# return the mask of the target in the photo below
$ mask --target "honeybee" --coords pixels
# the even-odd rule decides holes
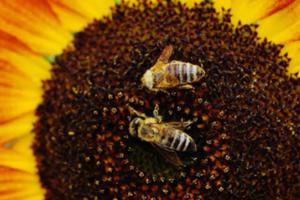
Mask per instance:
[[[153,112],[154,117],[149,117],[144,114],[137,111],[131,107],[129,107],[129,111],[137,116],[130,122],[129,127],[129,132],[131,136],[136,137],[143,141],[150,143],[161,155],[167,162],[176,166],[182,166],[183,163],[179,157],[176,152],[197,152],[197,146],[193,138],[183,131],[186,128],[193,123],[192,121],[174,122],[162,122],[162,118],[158,114],[158,109]]]
[[[182,89],[191,89],[195,88],[190,84],[200,81],[205,75],[205,72],[202,65],[201,66],[192,64],[191,63],[173,60],[174,61],[169,62],[169,59],[173,52],[173,46],[168,44],[162,52],[160,56],[154,66],[147,70],[143,75],[141,81],[143,86],[147,87],[150,90],[156,92],[160,90],[164,91],[167,89],[176,87]]]

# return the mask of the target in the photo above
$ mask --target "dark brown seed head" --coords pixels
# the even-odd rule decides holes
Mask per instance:
[[[63,54],[57,57],[52,69],[52,78],[44,83],[44,100],[37,111],[39,119],[35,126],[36,135],[34,148],[42,184],[47,189],[47,199],[171,199],[297,199],[299,188],[297,176],[299,165],[296,161],[300,159],[299,146],[300,118],[300,80],[286,75],[289,59],[281,54],[282,46],[273,44],[266,39],[262,40],[257,37],[256,25],[239,25],[235,27],[231,24],[230,12],[217,13],[211,3],[200,3],[190,8],[176,1],[161,1],[156,4],[143,1],[132,7],[125,4],[119,5],[113,10],[112,17],[94,21],[83,31],[75,35],[74,48],[66,50]],[[165,121],[195,120],[187,132],[197,143],[198,151],[194,154],[178,153],[186,166],[179,168],[165,162],[152,146],[129,135],[128,126],[132,119],[127,104],[151,117],[156,104],[160,105],[160,113]],[[163,49],[170,44],[175,48],[171,58],[199,65],[203,64],[206,74],[202,81],[194,85],[195,89],[190,91],[173,89],[167,93],[161,92],[153,93],[141,87],[140,79],[145,71],[155,63]]]

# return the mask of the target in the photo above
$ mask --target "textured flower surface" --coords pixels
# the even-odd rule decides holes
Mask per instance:
[[[300,0],[241,0],[198,1],[194,0],[170,1],[124,1],[117,4],[112,0],[73,0],[0,0],[0,199],[183,199],[299,199],[300,119],[300,82],[298,73],[300,69]],[[128,126],[134,116],[128,109],[128,105],[149,116],[153,115],[153,109],[159,105],[159,112],[164,122],[187,120],[194,120],[186,131],[195,141],[199,150],[195,153],[177,153],[185,166],[179,167],[165,161],[153,146],[129,135]],[[171,89],[163,92],[152,92],[141,86],[140,78],[156,61],[163,49],[170,44],[175,48],[171,59],[203,65],[206,75],[201,82],[193,84],[194,90]]]

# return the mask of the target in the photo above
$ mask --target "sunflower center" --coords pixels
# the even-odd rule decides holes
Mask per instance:
[[[141,199],[160,198],[177,199],[226,198],[234,196],[247,199],[270,198],[276,196],[296,195],[296,164],[292,161],[300,155],[291,147],[296,146],[296,134],[299,130],[299,90],[300,80],[286,76],[288,58],[279,54],[282,47],[257,37],[256,25],[239,25],[235,28],[231,22],[229,12],[217,13],[211,3],[199,3],[190,8],[176,1],[168,1],[155,4],[144,1],[133,6],[123,4],[116,7],[113,11],[112,17],[96,21],[75,36],[73,44],[57,57],[52,69],[52,78],[44,83],[44,101],[37,110],[39,120],[35,127],[37,135],[34,147],[42,183],[47,190],[47,199]],[[133,118],[127,105],[153,118],[153,111],[158,104],[163,122],[192,120],[193,122],[185,132],[194,139],[198,149],[195,153],[176,152],[185,165],[181,168],[166,161],[149,142],[144,142],[129,135],[128,127]],[[170,60],[178,60],[204,66],[206,75],[201,82],[193,84],[194,90],[185,90],[174,88],[165,92],[152,92],[141,86],[141,76],[154,64],[164,48],[171,44],[175,48]],[[288,182],[281,181],[284,176]]]

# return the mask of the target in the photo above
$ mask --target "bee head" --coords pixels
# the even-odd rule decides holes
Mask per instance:
[[[141,80],[143,85],[147,87],[148,89],[152,89],[154,84],[153,79],[153,73],[149,70],[147,70],[144,74]]]
[[[142,124],[143,123],[143,119],[137,117],[135,118],[130,122],[129,127],[129,131],[130,135],[134,137],[138,137],[138,130],[139,128]]]

